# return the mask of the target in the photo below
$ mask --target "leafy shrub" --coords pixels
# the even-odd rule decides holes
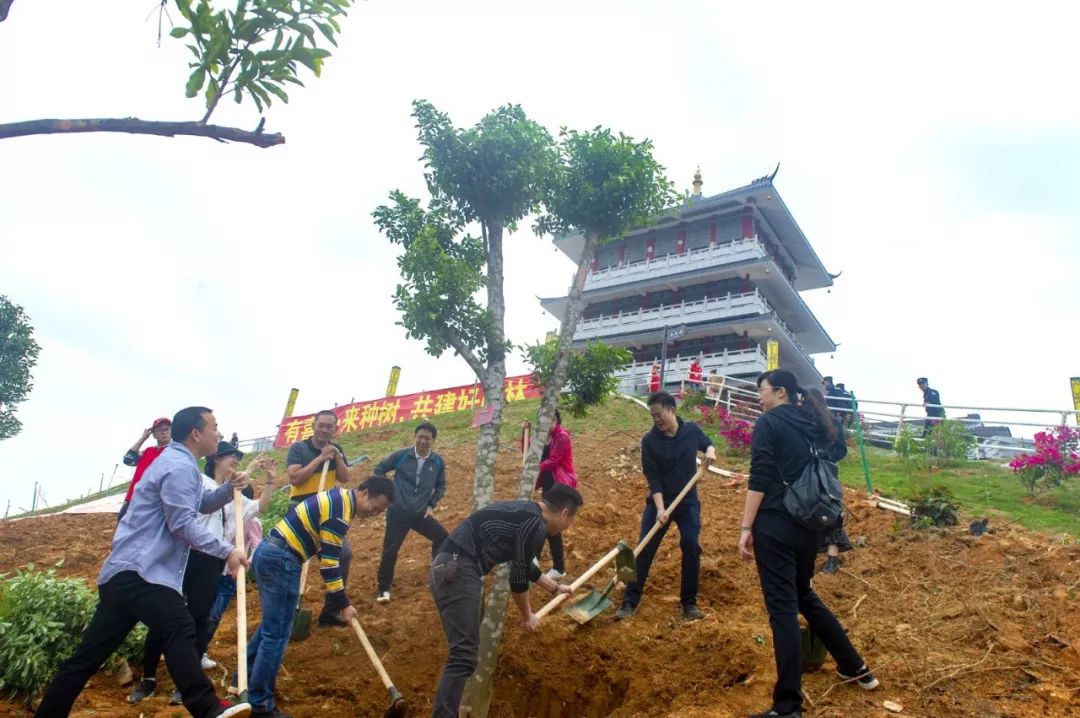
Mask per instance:
[[[1059,487],[1068,476],[1080,474],[1080,431],[1061,425],[1035,435],[1035,453],[1016,456],[1009,464],[1032,496],[1039,490]]]
[[[682,393],[680,400],[680,409],[685,410],[700,407],[706,404],[706,395],[704,391],[693,388],[687,388]]]
[[[957,524],[959,519],[958,505],[952,492],[944,486],[937,486],[924,490],[916,491],[909,496],[908,503],[912,513],[912,523],[918,528],[953,526]]]
[[[276,490],[272,497],[266,511],[260,517],[264,535],[269,535],[270,531],[277,525],[287,512],[289,508],[289,491],[286,489]]]
[[[32,702],[54,676],[60,662],[72,654],[93,614],[97,603],[97,593],[81,579],[55,577],[55,568],[39,571],[31,564],[12,575],[0,574],[0,690],[26,694],[26,704]],[[109,660],[105,667],[115,669],[119,667],[118,657],[133,662],[141,661],[146,628],[140,624],[127,637],[119,649]]]
[[[600,341],[590,341],[584,349],[570,353],[563,391],[564,395],[563,407],[572,415],[579,418],[586,416],[589,409],[604,404],[609,396],[616,392],[620,380],[614,374],[633,361],[632,353],[627,349],[613,346]],[[559,345],[556,338],[545,342],[524,346],[524,358],[533,369],[533,383],[537,386],[544,386],[552,379],[559,354]]]
[[[894,442],[894,449],[904,462],[913,468],[926,469],[931,467],[940,468],[965,459],[975,444],[975,437],[968,432],[962,422],[951,420],[943,420],[933,426],[927,437],[923,437],[921,431],[917,432],[910,424],[903,427]]]
[[[747,421],[733,417],[724,407],[718,406],[713,407],[704,406],[700,408],[702,425],[714,428],[724,441],[727,453],[734,456],[748,456],[753,434],[752,425]]]

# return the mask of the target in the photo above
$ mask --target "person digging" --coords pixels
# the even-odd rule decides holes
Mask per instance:
[[[394,499],[394,484],[386,478],[371,477],[354,489],[336,487],[310,497],[290,509],[255,551],[251,563],[259,592],[262,619],[247,647],[248,697],[254,718],[289,718],[276,708],[274,696],[275,684],[292,631],[298,605],[301,570],[307,560],[317,555],[329,605],[333,607],[339,620],[347,625],[358,614],[346,595],[340,556],[352,518],[374,516],[386,510]]]
[[[433,560],[449,533],[434,516],[434,510],[445,493],[446,484],[445,461],[432,450],[437,434],[436,425],[425,421],[414,428],[414,445],[392,453],[380,462],[373,472],[375,476],[385,477],[388,471],[394,471],[395,498],[386,515],[386,527],[377,577],[378,584],[377,603],[388,604],[398,555],[408,533],[413,531],[430,540]]]
[[[464,687],[477,665],[484,577],[497,564],[510,562],[510,587],[513,598],[527,630],[536,631],[541,621],[532,610],[528,592],[531,581],[555,594],[572,592],[571,586],[559,584],[542,573],[534,561],[539,555],[547,536],[560,533],[570,526],[584,501],[577,490],[561,484],[552,487],[540,501],[520,500],[491,503],[470,515],[452,532],[443,544],[430,569],[429,584],[449,646],[449,654],[443,668],[434,702],[433,718],[457,718]]]
[[[639,541],[644,539],[657,521],[662,526],[636,559],[636,580],[627,584],[622,604],[615,614],[619,620],[633,616],[640,602],[652,562],[672,520],[679,528],[682,557],[680,596],[682,615],[691,621],[705,617],[696,605],[700,568],[700,503],[695,485],[677,507],[670,512],[665,508],[697,473],[697,452],[704,452],[705,468],[715,461],[716,453],[711,441],[695,423],[685,421],[676,415],[676,401],[670,393],[658,392],[649,397],[648,404],[654,426],[643,438],[641,444],[642,469],[648,484],[649,494],[642,515]]]

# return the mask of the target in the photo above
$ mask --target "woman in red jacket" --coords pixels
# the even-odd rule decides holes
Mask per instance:
[[[656,393],[660,391],[660,364],[655,362],[651,369],[649,380],[649,393]]]
[[[556,409],[555,419],[542,454],[538,477],[535,488],[545,494],[553,485],[562,484],[576,489],[578,484],[573,458],[570,433],[561,425],[561,413]],[[554,566],[547,574],[552,580],[557,580],[565,576],[565,561],[562,534],[548,535],[548,542]]]

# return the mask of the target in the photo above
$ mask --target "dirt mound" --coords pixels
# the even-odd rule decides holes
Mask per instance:
[[[839,683],[831,669],[805,676],[804,683],[815,718],[885,716],[884,699],[901,704],[908,716],[1063,716],[1080,714],[1080,623],[1076,611],[1080,572],[1080,549],[1009,526],[977,539],[960,530],[916,533],[901,526],[896,515],[866,506],[852,493],[847,533],[862,546],[848,554],[840,574],[815,579],[817,589],[844,623],[882,681],[882,689],[869,694]],[[743,495],[740,490],[719,488],[719,479],[703,486],[702,576],[700,605],[708,617],[692,624],[678,618],[678,538],[669,536],[659,551],[644,601],[635,618],[616,624],[610,612],[581,628],[557,612],[536,636],[524,636],[513,608],[498,672],[493,717],[580,718],[662,716],[685,718],[740,716],[767,706],[774,677],[771,637],[754,569],[738,560],[735,551]],[[374,605],[375,577],[384,523],[377,519],[355,523],[349,534],[355,555],[349,589],[370,637],[415,715],[427,715],[447,647],[425,583],[430,554],[422,539],[411,535],[402,551],[391,605]],[[647,489],[637,469],[638,435],[602,430],[576,437],[576,455],[588,506],[567,536],[569,569],[579,572],[621,538],[634,539]],[[283,709],[300,718],[319,715],[378,716],[386,706],[386,694],[353,634],[345,630],[317,629],[310,640],[290,647],[279,683]],[[62,574],[93,577],[109,547],[113,517],[67,515],[0,523],[0,572],[33,561],[47,566],[63,558]],[[180,716],[160,695],[135,708],[126,704],[114,678],[99,674],[80,699],[72,715]],[[438,516],[452,528],[469,509],[473,447],[462,444],[445,450],[450,487]],[[209,653],[224,665],[212,673],[221,684],[234,666],[235,614],[228,614]],[[513,494],[520,459],[508,452],[499,458],[500,496]],[[304,598],[309,605],[321,600],[322,587],[316,578]],[[21,714],[16,704],[0,703],[0,714]],[[257,593],[250,610],[258,617]]]

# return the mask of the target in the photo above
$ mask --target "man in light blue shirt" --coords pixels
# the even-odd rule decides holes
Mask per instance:
[[[172,421],[172,442],[145,472],[114,535],[111,551],[98,577],[99,603],[77,650],[61,666],[47,690],[35,715],[39,718],[65,718],[88,680],[118,647],[138,621],[163,636],[166,663],[188,711],[196,718],[238,717],[250,715],[250,704],[227,705],[216,696],[211,681],[205,676],[196,647],[194,625],[181,593],[188,552],[192,549],[226,560],[230,574],[249,563],[245,555],[209,532],[197,516],[220,509],[232,499],[234,485],[228,482],[214,491],[204,490],[197,461],[216,450],[218,439],[217,422],[210,409],[191,406],[178,412]],[[242,488],[245,479],[239,478],[237,488]]]

